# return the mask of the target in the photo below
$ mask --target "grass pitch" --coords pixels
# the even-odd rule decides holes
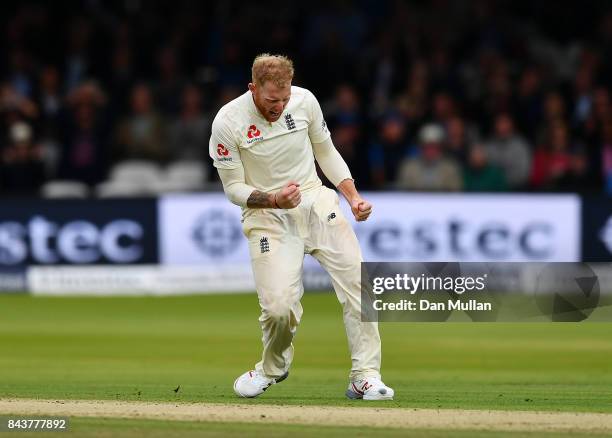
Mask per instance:
[[[111,298],[48,298],[13,295],[0,295],[0,397],[59,399],[107,399],[122,400],[363,406],[363,402],[346,400],[344,396],[350,364],[340,308],[333,294],[305,294],[303,320],[295,340],[296,354],[290,377],[255,400],[238,399],[233,395],[232,384],[236,376],[253,366],[260,356],[260,337],[256,294],[218,296]],[[383,377],[396,391],[396,399],[391,403],[379,402],[370,406],[594,412],[612,412],[612,324],[602,323],[580,324],[410,323],[383,323],[380,328],[383,341]],[[129,420],[106,423],[83,420],[83,425],[121,423]]]

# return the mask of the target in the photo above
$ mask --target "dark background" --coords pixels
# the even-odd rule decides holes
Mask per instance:
[[[150,1],[127,0],[123,1],[91,1],[17,2],[0,4],[0,195],[35,195],[43,183],[56,179],[81,181],[92,187],[107,179],[113,165],[124,160],[148,160],[162,165],[179,160],[200,161],[208,170],[209,187],[218,187],[207,152],[210,123],[219,107],[246,90],[253,57],[261,52],[284,53],[296,62],[295,84],[311,89],[322,103],[336,146],[347,161],[360,188],[429,191],[548,191],[612,193],[612,115],[610,104],[612,57],[612,4],[605,1],[409,1],[244,2]]]

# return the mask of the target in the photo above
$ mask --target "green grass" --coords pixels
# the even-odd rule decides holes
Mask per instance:
[[[295,362],[288,380],[272,388],[258,400],[240,400],[233,395],[232,384],[235,377],[253,366],[260,353],[257,297],[252,294],[216,296],[123,298],[49,298],[0,295],[0,397],[143,400],[336,405],[364,405],[343,398],[350,364],[339,305],[332,294],[307,294],[303,301],[305,312],[295,343],[296,351]],[[612,323],[554,324],[385,323],[380,325],[383,342],[383,377],[396,391],[396,401],[377,405],[402,407],[574,411],[612,412]]]
[[[605,437],[609,435],[593,433],[582,435],[575,432],[499,432],[468,430],[455,431],[441,430],[418,430],[367,428],[320,426],[308,426],[281,424],[261,424],[198,422],[184,421],[180,422],[95,418],[72,418],[69,432],[44,432],[43,437],[68,437],[77,435],[81,438],[132,438],[145,436],[149,438],[184,438],[207,437],[229,438],[234,437],[263,437],[270,438],[291,436],[292,438],[313,437],[370,437],[397,438],[401,437],[422,438],[445,438],[449,437],[462,438],[571,438],[582,436],[593,438]],[[41,436],[39,432],[19,432],[15,433],[2,433],[2,438],[36,438]]]

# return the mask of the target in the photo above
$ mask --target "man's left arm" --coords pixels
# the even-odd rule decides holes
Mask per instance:
[[[349,204],[356,221],[366,221],[372,210],[371,204],[362,198],[359,194],[356,188],[350,172],[346,163],[334,146],[332,141],[329,137],[321,143],[312,143],[315,158],[324,174],[329,180],[343,195]]]
[[[349,169],[346,163],[333,144],[330,133],[328,129],[319,103],[314,95],[309,90],[306,99],[307,110],[309,115],[309,121],[308,134],[311,141],[315,158],[324,174],[329,180],[343,195],[351,207],[355,220],[360,221],[365,221],[371,213],[372,207],[370,203],[361,198],[356,188]]]

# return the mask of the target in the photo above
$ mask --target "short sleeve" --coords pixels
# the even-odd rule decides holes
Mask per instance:
[[[238,147],[233,137],[232,132],[227,120],[222,116],[218,115],[213,122],[212,127],[212,132],[209,144],[209,154],[213,161],[215,167],[222,169],[234,169],[242,164],[241,163]]]
[[[306,92],[306,105],[308,106],[309,120],[308,134],[312,143],[322,143],[330,137],[330,133],[328,129],[319,103],[314,95],[309,91]]]

